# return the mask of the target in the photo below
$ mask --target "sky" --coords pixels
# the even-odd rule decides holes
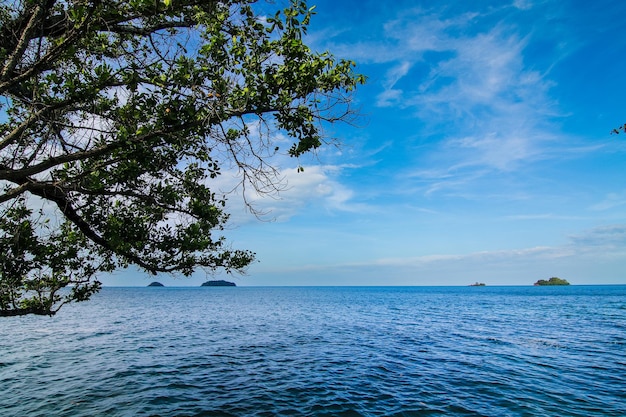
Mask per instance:
[[[574,284],[626,284],[626,135],[611,135],[611,130],[626,123],[626,20],[626,2],[609,0],[583,1],[562,0],[462,1],[429,1],[309,0],[316,8],[306,41],[314,51],[330,50],[335,56],[357,61],[357,71],[369,78],[352,99],[361,116],[352,124],[335,125],[326,132],[341,143],[321,150],[312,158],[278,161],[288,188],[273,198],[255,198],[256,207],[269,213],[259,220],[250,214],[236,197],[230,201],[231,224],[225,233],[233,247],[255,251],[258,259],[244,275],[208,275],[200,271],[189,278],[146,275],[131,269],[100,277],[104,285],[146,285],[155,279],[168,286],[195,286],[209,279],[228,279],[240,286],[467,285],[478,281],[490,285],[527,285],[556,275]],[[305,172],[296,172],[300,163]]]

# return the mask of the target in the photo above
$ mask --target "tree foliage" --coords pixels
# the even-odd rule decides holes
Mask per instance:
[[[612,134],[620,134],[620,132],[626,133],[626,124],[625,124],[616,128],[611,131]]]
[[[346,120],[350,114],[350,93],[365,79],[354,72],[354,62],[338,59],[327,52],[315,53],[302,41],[313,12],[303,1],[291,0],[287,8],[266,13],[274,5],[245,0],[65,0],[24,0],[0,3],[0,305],[0,315],[54,314],[63,303],[86,300],[101,287],[97,275],[133,264],[149,272],[189,275],[196,269],[242,271],[254,260],[254,252],[232,249],[220,234],[228,219],[224,194],[211,188],[211,183],[225,168],[238,168],[242,184],[266,193],[276,189],[278,173],[269,161],[279,149],[272,139],[277,131],[293,139],[285,152],[294,158],[324,145],[323,123]]]
[[[567,280],[556,277],[552,277],[548,280],[540,279],[533,285],[538,286],[544,286],[563,285],[570,285],[570,284]]]

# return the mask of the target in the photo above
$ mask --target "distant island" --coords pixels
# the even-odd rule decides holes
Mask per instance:
[[[236,286],[236,284],[232,282],[230,282],[223,280],[215,280],[213,281],[208,281],[201,284],[201,286]]]
[[[147,286],[150,287],[164,287],[163,283],[157,282],[156,281],[151,283]]]
[[[486,284],[484,283],[475,282],[474,284],[470,284],[469,286],[486,286]]]
[[[534,283],[535,286],[546,286],[565,285],[570,285],[570,284],[567,280],[556,277],[553,277],[548,280],[545,280],[541,279]]]

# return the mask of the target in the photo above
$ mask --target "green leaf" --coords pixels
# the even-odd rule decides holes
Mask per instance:
[[[0,2],[0,17],[12,35],[0,39],[0,59],[16,51],[15,40],[33,37],[13,59],[14,71],[4,69],[6,90],[0,98],[0,164],[3,172],[0,207],[0,314],[53,314],[61,303],[85,300],[100,288],[95,276],[134,264],[149,273],[165,272],[190,276],[197,268],[243,271],[255,259],[252,252],[231,250],[221,234],[228,222],[227,206],[216,178],[225,170],[239,169],[248,187],[256,187],[261,194],[280,187],[280,178],[272,157],[287,136],[286,154],[297,158],[324,145],[323,134],[325,124],[349,120],[351,95],[345,94],[366,80],[354,71],[354,62],[336,59],[330,52],[315,54],[306,43],[306,31],[316,9],[299,0],[287,2],[288,8],[256,11],[249,0],[182,2],[169,0],[128,0],[124,2],[98,2],[98,7],[89,7],[90,2],[58,2],[40,17],[32,14],[33,1]],[[27,186],[36,199],[47,200],[55,216],[30,211],[18,190]]]

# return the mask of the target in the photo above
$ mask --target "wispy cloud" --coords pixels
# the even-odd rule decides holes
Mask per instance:
[[[280,168],[282,189],[278,193],[260,194],[249,188],[245,190],[247,203],[260,214],[261,219],[281,222],[286,221],[301,212],[304,207],[331,213],[339,211],[350,212],[366,210],[366,207],[353,201],[354,192],[349,188],[338,181],[341,171],[350,167],[325,165],[312,165],[304,167],[303,173],[295,167]],[[239,210],[230,209],[232,223],[240,224],[258,220],[248,211],[244,209],[245,205],[241,204],[243,190],[240,186],[236,191],[230,194],[229,200],[233,200],[233,207],[239,207]],[[232,172],[221,181],[223,187],[228,188],[227,183],[232,190],[240,179],[236,173]]]
[[[601,201],[591,206],[591,210],[596,211],[604,211],[619,207],[626,205],[626,191],[621,193],[610,193]]]
[[[428,176],[418,177],[436,168],[438,175],[427,192],[457,188],[473,176],[477,180],[492,173],[516,171],[536,162],[562,156],[576,142],[563,137],[556,122],[560,116],[558,102],[549,95],[554,83],[547,75],[550,68],[531,67],[524,56],[536,33],[525,33],[513,23],[515,19],[500,19],[493,25],[486,25],[484,20],[493,18],[494,10],[472,11],[452,15],[449,11],[413,9],[403,11],[383,26],[385,43],[376,40],[367,48],[369,64],[382,63],[388,67],[379,83],[381,89],[375,101],[379,107],[400,109],[407,114],[413,114],[432,142],[429,149],[421,158],[419,171],[401,173],[423,181],[433,181]],[[532,8],[529,1],[518,1],[512,6],[508,6],[507,13],[526,13]]]
[[[450,285],[466,285],[478,280],[489,285],[516,284],[530,285],[538,279],[557,275],[566,278],[577,284],[585,283],[618,282],[624,278],[613,273],[603,276],[589,275],[589,271],[611,270],[616,263],[620,263],[626,253],[626,225],[614,225],[585,231],[578,235],[569,237],[562,245],[552,246],[537,246],[517,249],[480,251],[455,254],[434,254],[410,257],[379,257],[364,261],[306,264],[281,268],[258,266],[257,273],[270,273],[274,276],[302,277],[313,276],[322,281],[320,285],[331,285],[335,282],[340,282],[344,285],[367,285],[371,284],[406,285],[420,285],[444,282]],[[291,280],[289,285],[299,284]]]
[[[532,1],[528,0],[514,0],[513,4],[514,6],[515,7],[520,9],[525,10],[529,9],[533,7]]]
[[[582,218],[579,216],[570,216],[558,215],[551,213],[539,213],[537,214],[520,214],[507,216],[503,217],[507,220],[521,220],[525,221],[544,220],[552,220],[550,221],[559,220],[579,220]]]
[[[570,240],[572,245],[579,248],[583,248],[596,251],[599,247],[608,250],[612,248],[622,251],[626,251],[626,225],[622,224],[618,224],[616,225],[611,225],[598,227],[590,230],[585,231],[582,233],[570,236]]]

